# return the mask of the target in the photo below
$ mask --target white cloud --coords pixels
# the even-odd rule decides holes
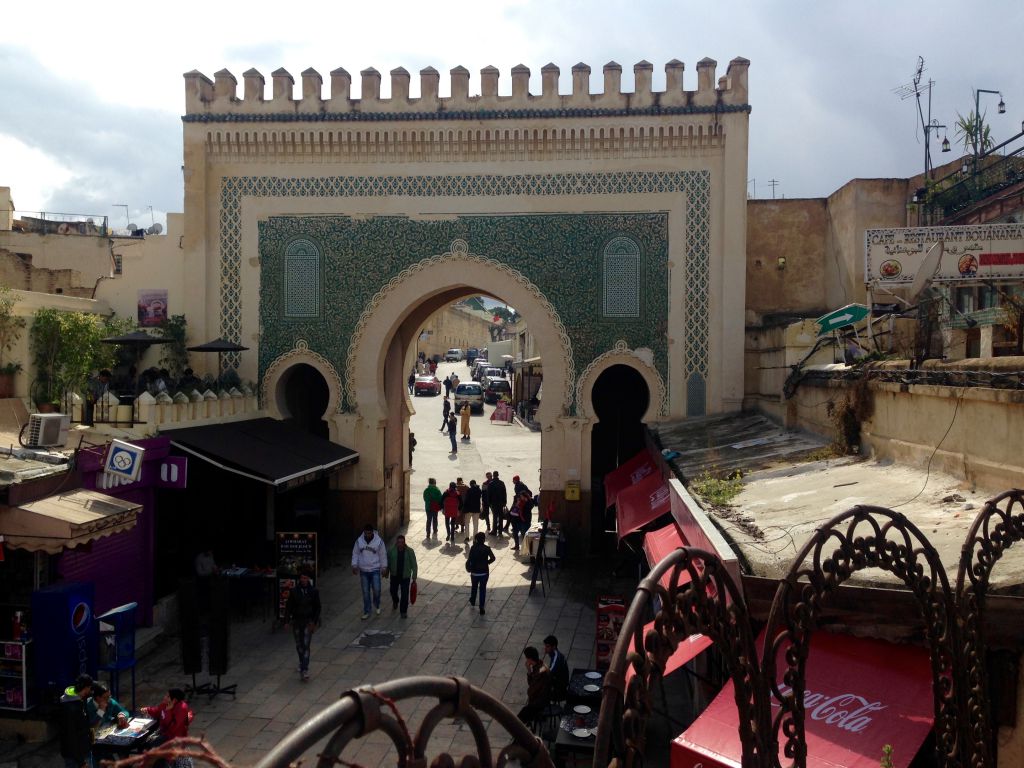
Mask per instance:
[[[15,204],[19,211],[36,212],[45,210],[52,196],[56,190],[73,179],[73,174],[71,170],[41,150],[28,146],[18,139],[12,136],[0,134],[0,156],[3,160],[0,170],[0,186],[10,186]]]

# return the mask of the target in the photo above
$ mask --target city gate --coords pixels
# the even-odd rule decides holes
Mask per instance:
[[[735,58],[717,81],[715,61],[698,62],[696,90],[685,90],[682,61],[665,65],[665,91],[652,90],[652,64],[635,64],[633,92],[623,92],[619,64],[604,66],[604,92],[590,93],[590,67],[573,66],[571,94],[559,93],[559,69],[550,63],[541,70],[541,94],[530,93],[528,68],[513,68],[510,96],[499,94],[498,69],[481,70],[478,95],[470,95],[470,71],[452,68],[449,96],[440,96],[437,70],[421,70],[419,96],[410,94],[410,76],[402,67],[392,71],[390,96],[381,95],[381,76],[374,68],[361,72],[361,94],[353,99],[349,74],[341,68],[331,72],[328,97],[316,70],[305,70],[298,98],[289,72],[275,70],[270,99],[259,71],[246,71],[242,98],[231,72],[187,73],[184,127],[186,313],[201,335],[220,336],[259,350],[252,359],[226,355],[223,361],[260,385],[262,407],[281,418],[293,415],[285,391],[289,380],[316,381],[326,435],[360,452],[360,463],[337,481],[344,509],[355,523],[372,522],[390,533],[408,517],[410,503],[405,376],[411,364],[416,331],[431,313],[458,298],[481,293],[501,298],[521,313],[539,343],[546,382],[538,419],[542,426],[541,493],[559,502],[566,527],[589,532],[596,460],[592,453],[594,384],[604,371],[623,364],[638,373],[644,391],[622,393],[649,402],[642,421],[701,416],[740,408],[742,399],[748,119],[747,60]],[[562,501],[567,482],[581,483],[580,503]]]

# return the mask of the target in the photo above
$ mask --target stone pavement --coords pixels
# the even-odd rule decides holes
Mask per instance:
[[[521,650],[527,645],[541,646],[544,635],[556,634],[572,668],[593,665],[596,596],[607,593],[630,596],[635,580],[612,578],[608,564],[580,562],[552,573],[545,598],[539,586],[529,595],[531,564],[512,555],[509,539],[488,538],[498,560],[492,566],[485,617],[468,604],[469,577],[464,568],[466,545],[445,546],[442,521],[439,540],[424,541],[425,517],[418,499],[429,472],[441,483],[458,475],[481,480],[484,470],[498,468],[508,485],[517,471],[526,482],[537,477],[540,437],[517,426],[493,426],[486,417],[473,416],[473,441],[455,457],[447,456],[448,440],[438,433],[441,398],[417,398],[413,427],[418,439],[413,480],[414,501],[408,544],[417,552],[419,597],[404,621],[392,610],[385,580],[381,615],[362,622],[359,579],[345,566],[324,571],[319,579],[324,623],[313,639],[309,682],[300,681],[291,633],[258,618],[232,623],[229,672],[221,682],[238,684],[237,697],[195,698],[192,735],[203,735],[222,757],[239,766],[252,765],[295,726],[320,712],[349,688],[419,674],[464,676],[505,702],[514,713],[527,701]],[[177,640],[170,636],[138,665],[138,705],[158,702],[167,687],[184,685]],[[430,739],[429,755],[448,749],[458,756],[475,750],[470,730],[460,722],[444,721]],[[355,742],[343,755],[345,760],[367,766],[394,762],[394,750],[382,733]],[[62,766],[55,742],[19,759],[19,766]],[[396,638],[388,648],[360,648],[355,641],[366,630],[394,631]],[[400,711],[416,725],[431,704],[425,700],[409,702]],[[508,743],[501,728],[491,738],[498,749]],[[123,704],[130,705],[127,676],[122,677]],[[308,751],[303,764],[310,765],[322,744]]]

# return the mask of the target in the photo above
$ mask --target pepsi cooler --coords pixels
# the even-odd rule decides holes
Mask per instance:
[[[47,700],[56,693],[57,698],[65,688],[73,683],[78,675],[85,673],[96,676],[98,625],[93,613],[94,599],[94,587],[93,583],[67,582],[41,589],[32,593],[32,635],[35,648],[35,682],[42,699]]]

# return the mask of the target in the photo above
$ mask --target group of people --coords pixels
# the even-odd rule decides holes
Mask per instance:
[[[471,425],[470,421],[472,408],[469,402],[456,403],[454,409],[450,398],[446,394],[442,402],[442,425],[439,431],[449,437],[451,444],[451,453],[458,453],[457,432],[461,432],[461,439],[468,442],[471,438]]]
[[[114,699],[107,688],[86,674],[82,674],[64,692],[60,700],[60,751],[67,768],[94,768],[94,732],[104,726],[113,724],[120,728],[127,728],[131,713]],[[159,705],[141,708],[140,713],[157,720],[158,734],[148,742],[147,746],[154,746],[169,740],[186,736],[194,716],[182,689],[170,688]]]
[[[446,543],[455,543],[457,533],[461,528],[465,543],[470,543],[470,526],[473,537],[477,535],[482,517],[486,534],[501,538],[503,534],[511,535],[514,543],[513,552],[518,552],[522,541],[533,522],[533,510],[537,507],[538,499],[518,475],[512,477],[513,488],[511,496],[498,470],[486,472],[484,481],[479,486],[474,478],[467,485],[460,476],[442,492],[435,478],[430,478],[423,494],[426,517],[426,538],[437,537],[439,513],[445,517]]]
[[[519,711],[518,716],[521,721],[527,724],[533,723],[541,718],[545,709],[549,703],[563,701],[566,697],[570,675],[567,659],[558,649],[558,639],[553,635],[549,635],[543,639],[543,655],[533,645],[524,649],[523,654],[527,677],[527,704]]]

